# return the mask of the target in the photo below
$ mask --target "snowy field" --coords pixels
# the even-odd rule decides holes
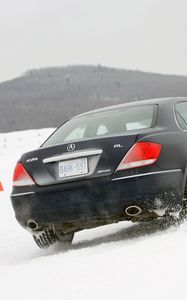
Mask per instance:
[[[115,300],[122,299],[133,300],[137,299],[146,300],[160,300],[164,299],[175,300],[187,300],[187,222],[177,227],[164,228],[156,222],[152,223],[132,224],[126,222],[90,230],[86,230],[76,234],[73,244],[70,249],[64,252],[56,246],[44,251],[36,247],[31,236],[16,223],[10,201],[11,180],[14,165],[22,152],[31,150],[40,144],[53,129],[46,129],[4,134],[0,134],[0,178],[4,187],[4,191],[0,193],[0,299],[23,300],[66,300],[70,299],[81,300]]]

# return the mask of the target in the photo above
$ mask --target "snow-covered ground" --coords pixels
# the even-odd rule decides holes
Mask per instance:
[[[157,222],[142,224],[121,223],[90,230],[86,230],[76,234],[73,244],[69,250],[63,251],[56,246],[44,251],[36,247],[31,236],[16,223],[9,196],[11,187],[11,179],[14,165],[22,152],[30,150],[38,146],[52,130],[46,129],[4,134],[0,134],[0,178],[6,191],[0,193],[0,299],[23,300],[66,300],[70,299],[81,300],[115,300],[122,299],[132,300],[136,299],[147,300],[160,300],[164,299],[175,300],[187,300],[187,224],[183,223],[178,227],[171,227],[164,230]]]

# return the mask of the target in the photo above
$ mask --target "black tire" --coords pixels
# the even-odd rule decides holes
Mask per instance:
[[[53,244],[55,244],[57,240],[57,237],[53,229],[46,229],[42,231],[41,231],[34,235],[33,234],[33,238],[38,247],[42,249],[45,248],[47,248]]]
[[[58,242],[64,247],[69,247],[67,246],[71,245],[74,235],[74,233],[65,234],[61,233],[57,233],[52,229],[46,229],[42,231],[41,231],[34,235],[33,236],[34,240],[38,247],[42,249],[47,248],[52,245]]]
[[[66,246],[71,245],[72,242],[74,237],[74,233],[63,234],[63,233],[56,232],[57,239],[61,244],[62,242],[62,245]]]
[[[187,216],[187,181],[186,181],[184,189],[184,193],[182,201],[182,205],[178,213],[179,214],[172,214],[172,212],[167,212],[165,216],[166,221],[172,225],[180,225],[181,223],[182,222],[186,220]]]
[[[183,201],[182,199],[183,203],[183,205],[182,209],[180,213],[180,218],[182,221],[186,220],[187,216],[187,182],[186,180],[184,191]]]

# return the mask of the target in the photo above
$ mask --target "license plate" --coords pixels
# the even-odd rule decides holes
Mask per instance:
[[[61,178],[65,178],[74,176],[83,175],[88,173],[88,169],[87,158],[80,158],[82,159],[77,159],[65,161],[59,162],[59,177]]]

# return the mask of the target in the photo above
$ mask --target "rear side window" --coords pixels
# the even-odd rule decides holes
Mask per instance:
[[[181,129],[186,130],[187,130],[187,102],[180,102],[175,105],[175,113],[178,125],[179,125]]]
[[[129,131],[138,130],[142,130],[153,127],[155,123],[157,112],[157,105],[144,105],[140,106],[128,107],[106,110],[106,111],[94,113],[78,117],[73,118],[69,121],[64,124],[55,131],[43,145],[45,147],[59,144],[71,141],[79,141],[87,139],[100,138],[116,135],[120,135]]]

